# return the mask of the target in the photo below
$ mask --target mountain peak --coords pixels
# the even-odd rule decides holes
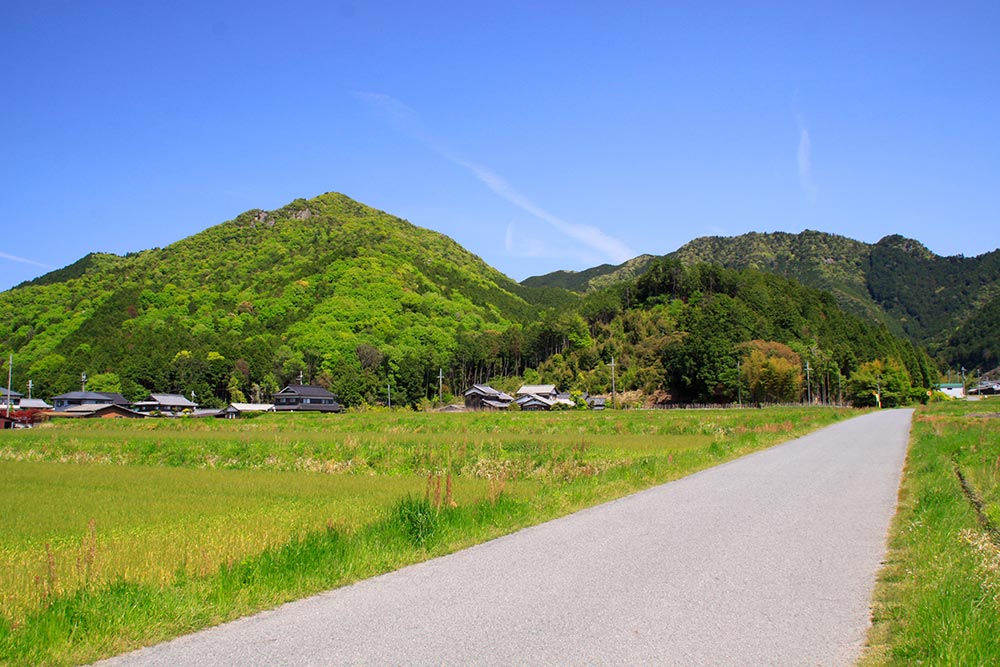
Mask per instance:
[[[891,248],[899,250],[909,255],[923,259],[932,259],[938,257],[919,241],[907,238],[898,234],[894,234],[883,237],[875,245],[881,248]]]

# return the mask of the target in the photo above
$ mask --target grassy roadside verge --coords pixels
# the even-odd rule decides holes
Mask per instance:
[[[1000,537],[1000,439],[1000,399],[976,402],[949,402],[919,408],[914,418],[910,446],[897,515],[890,530],[889,551],[873,597],[873,623],[860,665],[905,665],[920,664],[977,665],[1000,664]]]
[[[50,590],[29,612],[0,619],[0,662],[12,664],[79,664],[139,647],[456,550],[765,448],[858,413],[842,410],[811,408],[673,413],[512,415],[503,423],[494,415],[383,415],[380,422],[369,415],[343,415],[324,422],[309,415],[290,420],[264,420],[228,425],[170,422],[134,427],[121,423],[77,423],[0,438],[0,461],[41,468],[44,477],[54,470],[122,470],[152,484],[154,494],[173,494],[181,482],[149,473],[152,464],[181,473],[227,473],[258,486],[261,475],[289,475],[281,486],[290,496],[302,485],[312,488],[318,478],[338,480],[362,479],[393,490],[357,522],[309,514],[309,522],[291,527],[287,538],[224,557],[215,567],[192,570],[181,563],[160,567],[168,573],[151,580],[132,574],[101,578],[79,577],[74,585]],[[15,515],[28,515],[29,521],[0,520],[0,527],[24,534],[25,550],[67,529],[73,515],[81,533],[89,512],[73,478],[37,488],[32,495],[9,494],[1,499]],[[170,505],[171,518],[184,519],[186,508],[200,506],[200,492],[191,486],[186,502]],[[44,512],[32,515],[33,497],[55,496],[66,494]],[[191,513],[189,530],[197,530],[206,518],[201,509]],[[45,588],[46,557],[38,557],[38,582]],[[114,510],[128,513],[136,503],[127,500],[114,502]],[[253,514],[259,495],[237,510]],[[73,564],[86,573],[87,549]],[[454,501],[447,489],[448,474],[456,480]],[[149,525],[152,515],[139,513],[133,520]],[[207,530],[198,540],[224,539]],[[61,523],[40,529],[55,514]],[[255,521],[231,522],[240,531]],[[273,510],[258,515],[268,521]]]

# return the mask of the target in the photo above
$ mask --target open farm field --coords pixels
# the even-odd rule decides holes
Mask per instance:
[[[873,623],[862,665],[901,665],[924,664],[973,665],[1000,664],[1000,517],[1000,399],[971,402],[957,401],[921,406],[915,415],[906,470],[900,493],[900,505],[890,536],[889,553],[874,595]]]
[[[445,553],[720,463],[822,427],[857,412],[830,408],[779,408],[758,410],[433,414],[381,411],[333,415],[268,415],[248,420],[75,420],[24,431],[0,431],[0,532],[4,537],[0,552],[0,661],[12,664],[76,664],[125,651]]]

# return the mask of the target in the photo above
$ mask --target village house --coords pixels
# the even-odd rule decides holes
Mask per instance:
[[[965,398],[965,388],[963,383],[942,383],[935,386],[937,390],[953,398],[962,399],[960,398]]]
[[[164,415],[172,416],[176,416],[183,413],[190,413],[197,409],[199,405],[178,394],[150,394],[148,398],[133,404],[132,408],[137,411],[146,414],[157,412]]]
[[[517,398],[516,402],[522,411],[540,411],[551,410],[557,402],[553,399],[533,394],[525,394]]]
[[[531,395],[546,399],[550,401],[555,401],[559,393],[555,385],[548,384],[546,385],[523,385],[517,392],[517,397]]]
[[[18,407],[20,411],[37,410],[51,410],[53,406],[49,404],[42,399],[28,398],[22,398]]]
[[[586,396],[585,399],[587,404],[590,409],[595,410],[604,410],[606,407],[606,398],[599,396]]]
[[[102,404],[91,404],[73,405],[68,407],[63,410],[53,413],[54,416],[63,417],[86,418],[146,418],[145,414],[130,409],[122,405],[115,403],[106,403]]]
[[[5,409],[9,406],[11,410],[18,409],[20,402],[23,397],[23,394],[7,388],[0,387],[0,409]]]
[[[550,410],[557,406],[573,408],[577,406],[568,393],[560,394],[555,385],[523,385],[517,392],[516,402],[522,410],[534,411],[545,410]]]
[[[56,396],[52,399],[55,411],[61,412],[73,406],[92,405],[116,405],[124,407],[128,407],[129,403],[120,393],[106,392],[75,391]]]
[[[343,407],[338,403],[335,396],[324,388],[306,385],[289,385],[274,395],[274,409],[279,412],[288,411],[305,411],[338,413],[343,411]]]
[[[220,418],[235,419],[251,415],[276,411],[275,405],[271,404],[245,403],[232,403],[226,408],[220,411],[216,416]]]
[[[483,385],[475,384],[464,393],[464,399],[465,407],[470,410],[506,410],[514,399],[506,393],[497,390],[487,385]]]

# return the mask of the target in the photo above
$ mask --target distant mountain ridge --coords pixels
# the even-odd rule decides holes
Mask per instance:
[[[734,237],[707,236],[695,239],[668,255],[688,266],[704,262],[737,269],[748,268],[781,275],[833,294],[842,307],[868,320],[884,324],[894,333],[926,346],[944,362],[988,369],[999,364],[1000,336],[996,326],[990,326],[990,314],[1000,311],[1000,249],[974,257],[940,257],[918,241],[898,235],[887,236],[873,245],[837,235],[809,230],[799,233],[750,233]],[[605,265],[568,276],[581,278],[574,281],[557,272],[523,281],[534,286],[562,286],[582,293],[594,289],[595,281],[612,279],[620,267]],[[650,264],[645,259],[637,273]]]
[[[656,256],[644,254],[618,265],[604,264],[580,272],[561,270],[542,275],[526,278],[521,284],[528,287],[558,287],[580,293],[607,287],[615,283],[636,278],[644,273]]]

